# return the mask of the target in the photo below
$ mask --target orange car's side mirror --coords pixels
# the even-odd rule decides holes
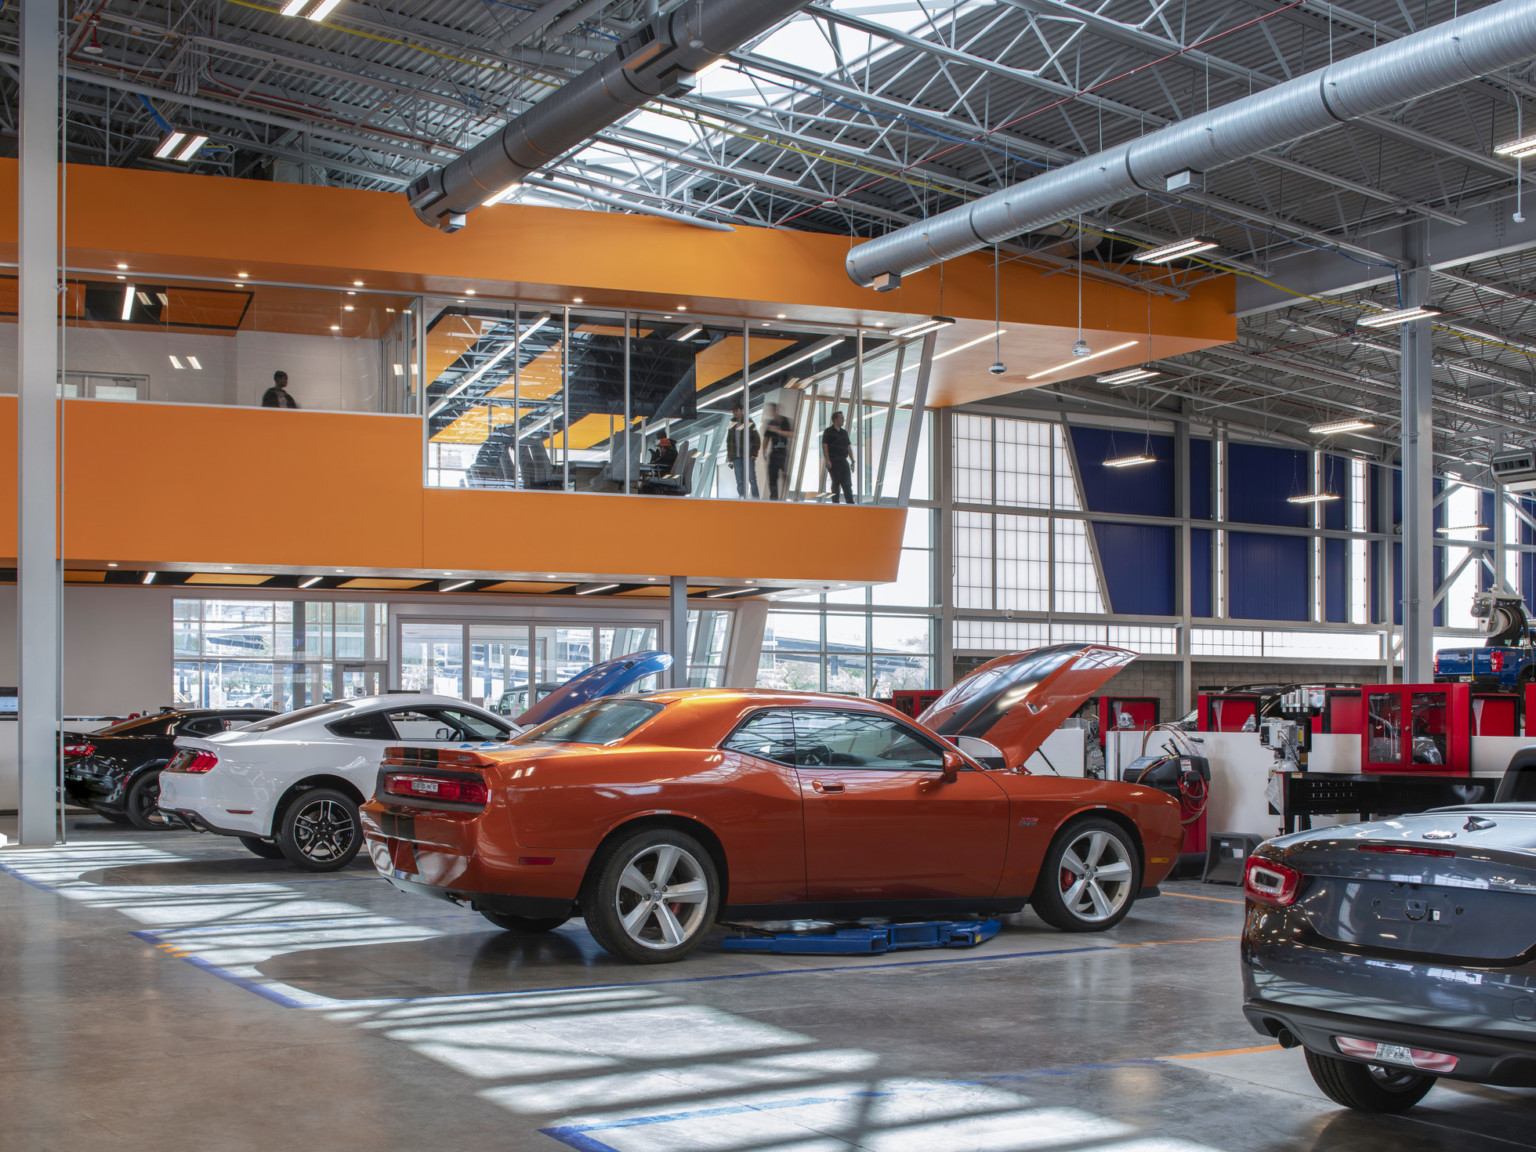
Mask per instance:
[[[964,762],[957,753],[945,752],[943,756],[943,765],[940,778],[943,783],[952,783],[958,778],[958,774],[964,768]]]

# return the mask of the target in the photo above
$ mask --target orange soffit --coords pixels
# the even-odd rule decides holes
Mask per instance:
[[[347,570],[687,574],[696,579],[886,582],[895,579],[906,513],[902,509],[575,493],[422,488],[420,418],[209,406],[142,405],[62,400],[64,480],[70,495],[63,517],[64,555],[82,566],[111,560],[135,567],[208,565],[211,557],[244,571],[278,567],[334,568]],[[291,501],[250,499],[232,514],[228,487],[191,480],[181,454],[142,452],[142,444],[214,445],[223,475],[278,476],[291,492],[346,493],[344,500],[317,499],[296,512]],[[16,555],[16,476],[0,470],[0,557]],[[17,406],[15,397],[0,397],[0,437],[14,444]]]

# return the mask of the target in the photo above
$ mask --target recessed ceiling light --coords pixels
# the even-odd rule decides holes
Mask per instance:
[[[240,279],[246,279],[249,277],[249,273],[245,272],[238,272],[236,276]]]
[[[575,304],[581,304],[584,302],[583,298],[576,297],[571,301]]]
[[[336,331],[340,331],[340,325],[331,325],[329,330]]]
[[[684,305],[677,305],[676,308],[677,311],[686,311],[688,306]]]
[[[336,569],[335,572],[339,574],[343,573],[345,571],[342,569]]]
[[[786,314],[779,313],[781,314],[777,314],[777,319],[786,319]]]
[[[354,305],[344,305],[343,310],[347,312],[351,312],[355,310]]]
[[[346,295],[350,296],[354,296],[358,293],[354,290],[347,290]]]
[[[223,570],[228,571],[232,571],[234,566],[227,566],[223,566]]]
[[[353,283],[355,287],[363,287],[364,282],[360,280],[354,280]]]
[[[115,562],[108,562],[107,567],[111,568],[115,568],[119,565]]]
[[[120,262],[115,265],[120,270],[126,270],[129,268],[129,264]]]
[[[117,275],[115,279],[122,280],[126,280],[126,276],[122,275]]]
[[[476,290],[472,288],[465,289],[467,295],[476,295]]]

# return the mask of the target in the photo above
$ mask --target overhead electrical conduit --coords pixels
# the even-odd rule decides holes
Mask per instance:
[[[673,11],[655,17],[623,41],[615,51],[447,165],[420,175],[405,191],[410,205],[423,222],[449,232],[462,228],[469,211],[519,183],[523,178],[658,96],[677,96],[693,90],[699,71],[799,11],[810,0],[687,0]]]
[[[1187,119],[853,247],[846,260],[847,273],[856,284],[885,291],[898,287],[903,275],[1144,192],[1167,193],[1170,178],[1186,172],[1200,174],[1344,122],[1445,89],[1496,70],[1528,62],[1536,53],[1536,0],[1502,0],[1483,9],[1358,54],[1279,85]]]

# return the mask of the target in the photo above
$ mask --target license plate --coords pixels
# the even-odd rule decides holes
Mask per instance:
[[[437,781],[421,779],[413,782],[412,788],[414,792],[436,794],[441,789]]]

